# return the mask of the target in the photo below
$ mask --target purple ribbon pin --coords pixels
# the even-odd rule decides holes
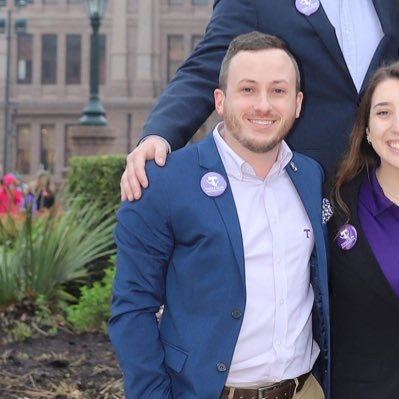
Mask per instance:
[[[201,182],[201,188],[204,193],[211,197],[221,196],[219,195],[223,194],[227,187],[227,183],[225,179],[221,174],[214,172],[208,172],[202,177]]]
[[[318,0],[296,0],[295,5],[298,11],[303,14],[307,16],[308,16],[312,14],[317,11],[320,5],[320,1]]]
[[[355,244],[357,240],[357,232],[354,226],[349,224],[345,224],[339,228],[337,237],[336,238],[337,243],[339,247],[343,250],[350,250]]]

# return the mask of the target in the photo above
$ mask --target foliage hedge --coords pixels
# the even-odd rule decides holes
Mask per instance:
[[[73,197],[85,198],[89,202],[96,200],[108,205],[112,205],[116,208],[120,203],[120,179],[125,167],[126,160],[125,155],[100,155],[96,156],[77,156],[73,157],[69,160],[66,192]]]

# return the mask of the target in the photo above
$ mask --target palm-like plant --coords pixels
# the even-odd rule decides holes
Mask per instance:
[[[82,201],[73,201],[66,211],[51,210],[48,214],[32,217],[29,211],[20,226],[13,245],[4,245],[0,247],[0,305],[18,301],[26,297],[34,299],[43,294],[50,300],[60,301],[74,299],[64,289],[65,283],[82,279],[87,276],[87,265],[99,258],[109,255],[114,252],[112,244],[112,233],[114,222],[113,211],[106,211],[91,203],[82,204]]]

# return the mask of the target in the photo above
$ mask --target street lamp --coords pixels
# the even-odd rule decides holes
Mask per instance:
[[[5,31],[6,35],[6,70],[4,94],[3,115],[3,121],[4,125],[3,132],[3,173],[6,174],[8,170],[8,148],[9,126],[9,110],[10,106],[9,97],[10,75],[11,47],[11,31],[12,9],[8,7],[7,14],[7,20],[0,19],[0,31]],[[15,33],[18,35],[26,32],[26,19],[17,19],[15,23]],[[20,8],[26,6],[26,0],[14,0],[15,7]],[[7,2],[0,2],[0,6],[5,6]]]
[[[104,15],[107,3],[107,0],[85,0],[86,11],[91,23],[92,31],[91,38],[90,61],[90,91],[89,100],[84,109],[80,121],[80,125],[86,125],[103,126],[107,124],[107,121],[104,108],[101,103],[98,95],[99,91],[99,37],[98,33],[103,15]]]

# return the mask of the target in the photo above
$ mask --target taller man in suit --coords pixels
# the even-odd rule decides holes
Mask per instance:
[[[274,36],[253,32],[238,37],[232,41],[221,67],[219,86],[214,93],[216,110],[224,120],[204,140],[171,154],[165,169],[149,163],[146,170],[152,182],[140,201],[123,203],[118,213],[115,234],[117,246],[117,268],[113,291],[112,314],[108,331],[123,369],[126,399],[261,399],[322,399],[329,396],[329,311],[327,287],[326,231],[322,219],[322,169],[316,162],[305,156],[292,152],[284,140],[301,111],[302,97],[298,65],[284,43]],[[165,307],[159,326],[155,314],[162,303]]]
[[[277,35],[285,40],[298,61],[303,80],[302,87],[305,97],[300,120],[296,123],[287,141],[294,150],[304,153],[320,162],[328,176],[332,175],[333,168],[346,148],[360,98],[370,75],[381,63],[398,58],[399,38],[399,14],[397,0],[215,0],[213,14],[202,41],[168,85],[150,114],[145,125],[143,136],[155,135],[162,136],[170,145],[172,150],[183,147],[213,110],[212,94],[217,84],[220,63],[231,39],[239,34],[254,30]],[[141,193],[140,184],[146,187],[148,183],[144,169],[145,159],[154,159],[162,166],[167,153],[165,142],[153,136],[143,142],[128,156],[127,168],[122,178],[122,198],[138,199]]]

